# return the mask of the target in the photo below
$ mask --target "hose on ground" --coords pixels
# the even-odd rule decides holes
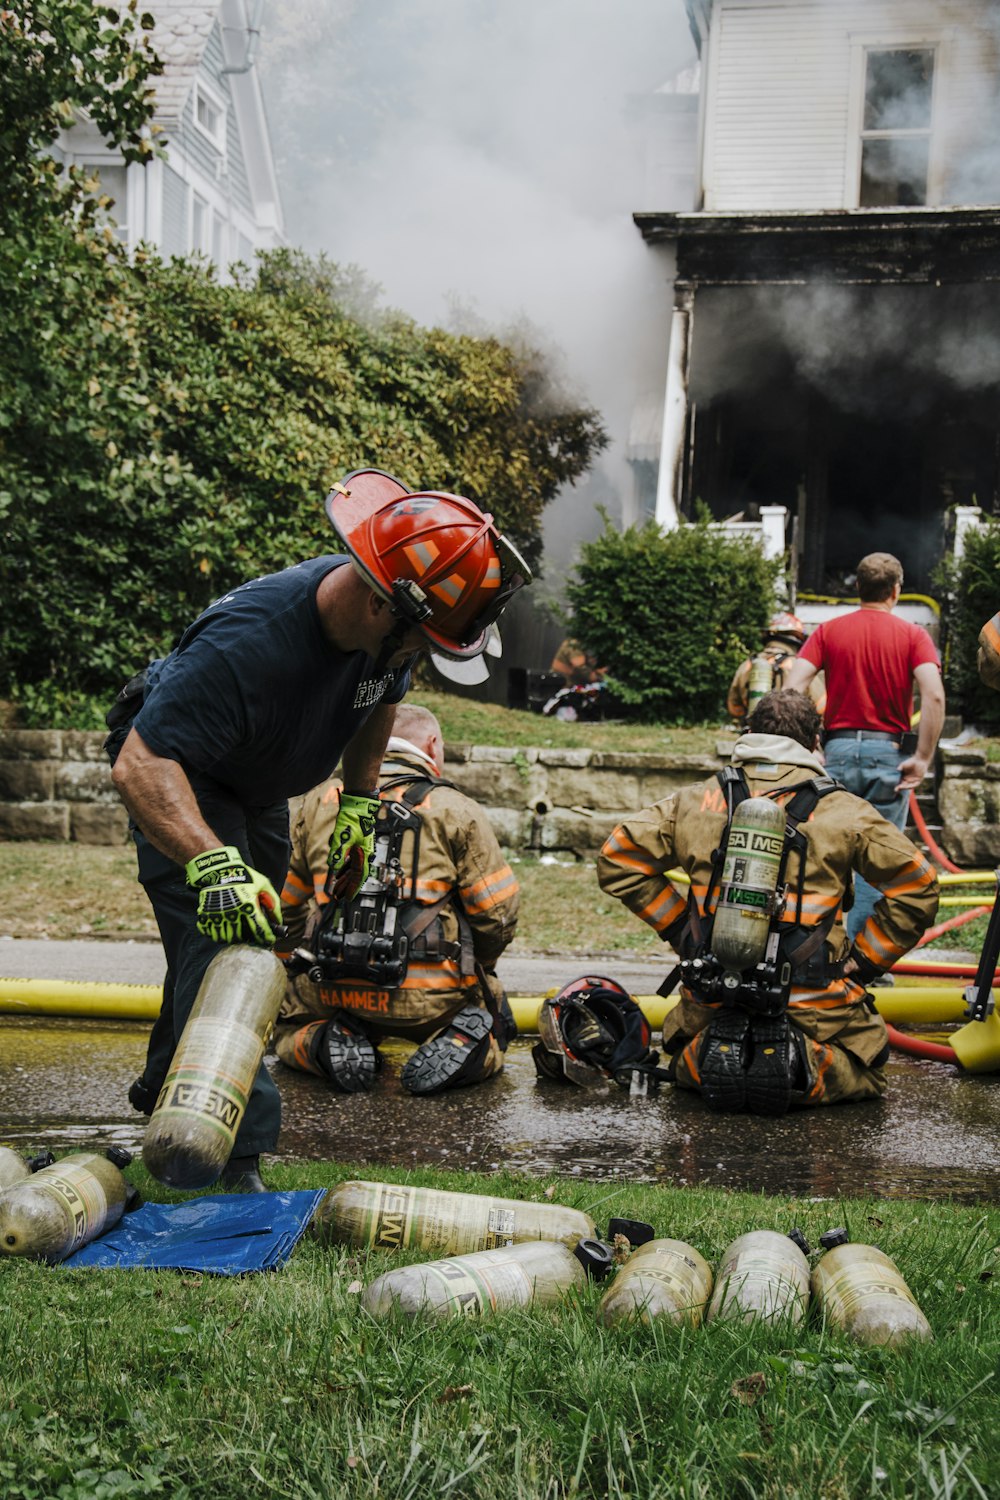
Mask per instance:
[[[955,874],[963,873],[960,868],[947,857],[937,844],[930,833],[917,800],[915,791],[910,792],[909,811],[921,839],[934,859],[946,870]]]
[[[954,1051],[950,1046],[931,1042],[908,1035],[887,1024],[886,1029],[890,1044],[897,1049],[919,1058],[944,1062],[957,1066],[962,1066]]]

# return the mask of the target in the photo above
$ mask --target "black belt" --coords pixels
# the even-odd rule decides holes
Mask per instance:
[[[836,739],[852,739],[856,741],[866,741],[889,742],[899,749],[900,741],[899,735],[888,732],[847,729],[836,729],[825,733],[824,738],[824,744]]]

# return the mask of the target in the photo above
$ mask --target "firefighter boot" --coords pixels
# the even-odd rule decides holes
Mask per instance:
[[[481,1007],[467,1006],[456,1014],[447,1028],[417,1048],[402,1069],[401,1082],[410,1092],[416,1094],[429,1094],[480,1081],[480,1067],[489,1052],[492,1026],[491,1015]]]
[[[316,1061],[336,1091],[348,1093],[367,1092],[373,1087],[377,1066],[376,1050],[367,1035],[338,1015],[328,1022],[321,1036],[316,1054]]]
[[[698,1062],[701,1094],[709,1108],[722,1112],[740,1112],[746,1107],[746,1068],[750,1037],[750,1016],[740,1009],[720,1010],[706,1028]]]
[[[746,1075],[746,1107],[751,1112],[763,1115],[782,1115],[788,1110],[793,1080],[793,1072],[797,1059],[790,1024],[785,1014],[771,1017],[757,1016],[752,1020],[750,1057]]]
[[[259,1155],[242,1157],[231,1157],[223,1169],[218,1185],[225,1191],[241,1193],[262,1193],[268,1191],[259,1173]]]

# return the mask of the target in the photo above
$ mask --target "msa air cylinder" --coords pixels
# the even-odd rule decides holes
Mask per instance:
[[[659,1319],[698,1327],[702,1321],[705,1305],[712,1289],[712,1273],[708,1264],[694,1247],[675,1239],[652,1239],[634,1251],[603,1296],[598,1311],[598,1320],[606,1325],[632,1319],[646,1323]]]
[[[532,1241],[396,1269],[377,1278],[364,1292],[361,1303],[374,1316],[387,1316],[397,1311],[410,1318],[422,1312],[440,1318],[482,1315],[512,1307],[555,1303],[584,1282],[588,1274],[597,1280],[607,1274],[612,1258],[610,1248],[596,1240],[582,1240],[573,1251],[560,1242]]]
[[[494,1249],[525,1241],[540,1240],[560,1242],[572,1249],[582,1240],[596,1237],[596,1225],[588,1214],[553,1203],[526,1202],[412,1186],[350,1180],[331,1190],[315,1213],[312,1230],[320,1240],[376,1249],[415,1249],[441,1257]]]
[[[866,1345],[894,1346],[911,1339],[929,1340],[933,1337],[930,1326],[894,1262],[875,1246],[846,1243],[846,1231],[832,1231],[820,1241],[832,1245],[817,1263],[812,1271],[812,1290],[828,1322],[839,1326],[856,1342]]]
[[[785,1319],[796,1325],[802,1322],[807,1309],[810,1284],[809,1264],[799,1244],[791,1237],[774,1231],[763,1230],[750,1232],[736,1239],[726,1250],[717,1271],[715,1288],[705,1321],[721,1318],[748,1322],[759,1319],[767,1322]]]
[[[111,1147],[106,1155],[74,1152],[0,1193],[0,1254],[56,1263],[64,1259],[118,1223],[133,1193],[120,1170],[132,1160],[128,1151]]]
[[[32,1174],[53,1163],[55,1159],[51,1152],[45,1151],[25,1161],[18,1152],[9,1147],[0,1146],[0,1191],[28,1178]]]
[[[158,1181],[175,1188],[198,1189],[216,1182],[229,1158],[285,991],[285,968],[269,950],[240,945],[221,949],[206,969],[194,1005],[177,1045],[167,1076],[145,1132],[142,1153],[145,1166]]]
[[[739,803],[732,814],[710,944],[711,951],[726,970],[742,972],[755,967],[764,956],[782,858],[786,820],[782,808],[770,798],[750,797]]]
[[[764,655],[758,654],[751,661],[748,685],[747,717],[753,712],[764,695],[772,690],[774,673],[771,661]]]

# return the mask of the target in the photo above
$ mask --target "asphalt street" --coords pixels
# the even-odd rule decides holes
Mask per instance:
[[[158,942],[68,941],[0,939],[0,977],[155,985],[163,983],[164,958]],[[670,953],[666,950],[654,961],[603,956],[574,958],[566,955],[507,953],[501,959],[497,970],[511,995],[535,995],[560,986],[584,973],[596,973],[616,979],[632,994],[653,994],[669,969]]]

